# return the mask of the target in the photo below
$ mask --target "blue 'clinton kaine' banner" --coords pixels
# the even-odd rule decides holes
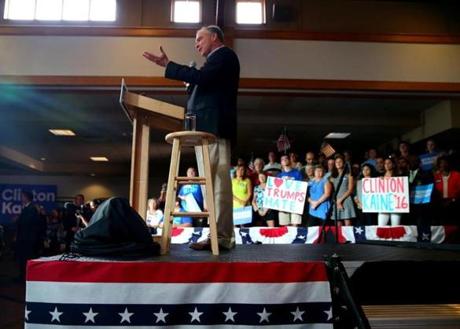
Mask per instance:
[[[18,217],[22,210],[21,197],[21,191],[27,191],[33,194],[33,202],[44,207],[47,212],[51,211],[55,207],[55,203],[57,194],[57,189],[56,185],[36,185],[4,184],[0,184],[0,224],[7,224],[11,222],[13,218]]]

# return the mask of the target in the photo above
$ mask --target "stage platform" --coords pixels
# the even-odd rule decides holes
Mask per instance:
[[[154,258],[155,261],[188,262],[196,261],[201,262],[288,262],[323,261],[325,256],[335,254],[342,258],[342,262],[368,262],[391,261],[460,261],[460,245],[442,246],[415,243],[407,244],[399,243],[402,245],[412,247],[404,247],[380,245],[356,244],[313,244],[309,245],[303,244],[272,245],[268,244],[238,245],[233,249],[229,251],[221,250],[221,255],[217,256],[213,256],[210,252],[204,251],[197,251],[190,249],[186,244],[175,244],[171,245],[171,251],[169,255]]]
[[[231,328],[235,325],[252,327],[285,328],[332,328],[332,299],[325,257],[335,254],[340,257],[350,277],[350,286],[359,305],[434,304],[460,304],[460,286],[457,282],[460,275],[460,252],[458,246],[420,244],[412,243],[408,246],[400,242],[400,246],[348,244],[237,245],[233,250],[221,252],[221,256],[213,256],[209,251],[196,251],[183,244],[171,245],[170,255],[133,260],[79,257],[64,255],[30,261],[28,267],[26,290],[26,329],[65,328],[93,325],[98,328],[132,327],[136,328],[172,325],[182,328],[199,327]],[[456,317],[449,323],[460,324],[460,317]]]

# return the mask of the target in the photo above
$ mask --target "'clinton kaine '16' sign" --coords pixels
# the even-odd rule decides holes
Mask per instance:
[[[306,197],[306,193],[308,184],[306,182],[279,178],[275,177],[268,177],[266,187],[264,193],[264,199],[263,204],[264,208],[274,209],[280,211],[301,214],[303,213]]]
[[[409,213],[409,196],[408,177],[380,177],[378,178],[363,178],[362,183],[362,202],[363,212],[373,213],[377,212],[386,213]]]

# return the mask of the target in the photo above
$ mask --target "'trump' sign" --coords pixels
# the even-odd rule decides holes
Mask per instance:
[[[274,209],[286,212],[301,214],[303,213],[306,198],[306,194],[308,183],[301,181],[284,179],[275,177],[268,177],[266,187],[264,193],[264,199],[263,204],[264,208]]]
[[[0,223],[9,223],[12,219],[20,214],[22,210],[21,199],[21,191],[27,191],[33,194],[33,202],[43,206],[48,212],[54,208],[57,193],[57,189],[56,185],[28,185],[6,184],[0,184]]]
[[[393,213],[409,213],[409,196],[408,177],[380,177],[378,178],[363,178],[362,183],[362,200],[363,212],[374,213],[372,212]]]

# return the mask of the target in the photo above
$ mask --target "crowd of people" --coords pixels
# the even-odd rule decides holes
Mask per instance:
[[[41,206],[33,202],[33,195],[28,191],[22,191],[21,196],[22,210],[15,222],[16,230],[15,229],[14,247],[16,259],[18,263],[20,272],[20,279],[23,280],[25,275],[25,269],[27,260],[43,256],[49,256],[63,253],[70,250],[70,245],[76,232],[88,225],[92,215],[96,210],[98,206],[102,203],[103,199],[96,199],[89,202],[85,203],[84,195],[78,193],[71,202],[66,202],[63,207],[55,208],[48,212]],[[0,244],[5,243],[6,237],[1,237]]]
[[[243,158],[239,158],[235,166],[229,169],[232,180],[233,208],[252,206],[253,212],[252,223],[248,226],[315,226],[337,221],[339,225],[457,225],[456,215],[459,209],[460,185],[460,173],[452,167],[451,154],[438,150],[434,140],[430,139],[426,143],[426,151],[421,154],[413,154],[408,143],[400,142],[397,151],[385,156],[381,155],[373,148],[366,151],[362,158],[353,158],[350,152],[336,153],[328,158],[324,154],[311,151],[305,152],[305,162],[300,162],[298,153],[281,154],[279,163],[277,153],[272,151],[268,152],[266,161],[259,157],[247,164]],[[379,177],[383,179],[403,176],[408,178],[410,194],[414,192],[416,186],[434,184],[428,203],[410,203],[409,213],[371,213],[363,211],[361,187],[363,178]],[[278,211],[264,207],[264,192],[268,176],[308,182],[307,196],[303,214]],[[190,211],[190,201],[199,207],[203,208],[203,199],[199,185],[184,185],[179,192],[176,205],[178,211]],[[165,195],[164,189],[159,198],[150,199],[147,217],[155,215],[155,222],[147,221],[148,225],[155,227],[160,226],[163,218],[162,203]],[[191,218],[174,218],[173,226],[204,226],[202,219],[195,220]],[[187,176],[191,177],[196,176],[196,170],[188,167]]]
[[[277,153],[272,151],[268,152],[266,161],[262,158],[256,158],[247,165],[242,158],[238,159],[236,165],[230,168],[234,208],[252,206],[252,222],[247,226],[318,226],[336,221],[340,225],[458,225],[457,215],[459,210],[460,186],[460,172],[453,168],[451,154],[437,150],[434,140],[426,141],[426,151],[422,154],[413,154],[408,143],[400,142],[398,151],[387,156],[379,155],[375,149],[369,148],[362,159],[353,158],[350,152],[336,153],[328,158],[323,153],[305,152],[305,162],[301,163],[297,153],[281,154],[279,163]],[[91,217],[103,199],[97,199],[86,203],[83,194],[77,194],[72,202],[67,202],[63,207],[54,209],[48,213],[41,207],[33,203],[31,193],[23,190],[22,195],[23,210],[16,221],[16,254],[21,270],[21,275],[24,275],[26,260],[42,255],[53,255],[68,251],[74,235],[79,230],[87,226]],[[383,178],[407,176],[410,194],[418,186],[432,184],[433,188],[428,203],[410,203],[410,213],[371,213],[363,211],[362,181],[366,178],[379,177]],[[279,211],[265,207],[264,200],[264,192],[267,187],[267,179],[271,176],[286,180],[304,181],[308,183],[305,206],[302,214]],[[194,184],[181,185],[177,195],[175,211],[193,212],[204,211],[206,207],[200,185]],[[159,196],[148,200],[146,222],[153,232],[162,225],[164,217],[163,213],[166,196],[166,184],[163,184]],[[173,227],[198,227],[207,225],[205,218],[173,217]],[[197,177],[197,170],[190,166],[186,172],[187,177]],[[3,231],[0,227],[0,248],[3,240]]]

